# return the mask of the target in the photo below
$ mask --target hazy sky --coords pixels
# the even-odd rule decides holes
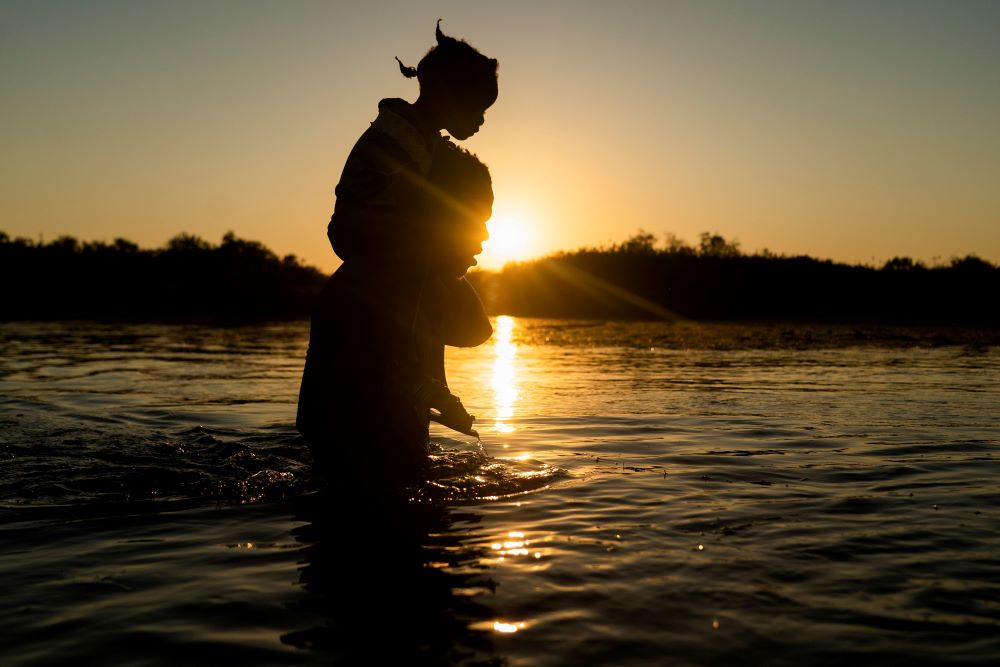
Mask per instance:
[[[903,254],[928,260],[972,253],[1000,262],[1000,1],[585,2],[179,2],[0,1],[0,128],[0,229],[12,236],[111,240],[120,236],[155,247],[182,230],[217,242],[227,229],[330,270],[337,264],[324,236],[336,183],[349,149],[374,116],[380,97],[416,98],[418,84],[399,75],[393,56],[414,65],[433,42],[434,22],[500,61],[500,96],[481,133],[465,143],[491,167],[497,198],[495,236],[519,238],[521,256],[624,239],[640,227],[694,241],[701,231],[717,231],[745,247],[867,263]]]

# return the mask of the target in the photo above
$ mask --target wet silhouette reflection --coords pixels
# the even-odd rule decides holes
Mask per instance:
[[[481,516],[430,502],[411,502],[403,498],[335,492],[304,497],[297,504],[297,519],[308,522],[293,532],[303,545],[299,582],[310,594],[300,604],[303,610],[318,617],[317,625],[285,634],[281,641],[300,648],[329,652],[336,663],[350,664],[469,665],[500,665],[503,661],[495,655],[490,631],[476,629],[490,627],[497,615],[481,599],[496,588],[481,562],[485,549],[474,545],[474,532]]]

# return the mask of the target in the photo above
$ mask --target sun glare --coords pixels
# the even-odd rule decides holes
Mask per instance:
[[[508,262],[529,259],[534,256],[536,235],[534,228],[537,223],[531,216],[520,210],[497,206],[493,215],[487,224],[490,237],[483,245],[483,252],[478,258],[480,266],[486,269],[500,269]]]

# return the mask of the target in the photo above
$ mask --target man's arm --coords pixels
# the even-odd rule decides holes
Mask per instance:
[[[484,343],[493,334],[493,329],[482,303],[472,285],[464,277],[456,281],[446,281],[446,293],[443,302],[444,311],[443,330],[445,344],[456,347],[473,347]]]

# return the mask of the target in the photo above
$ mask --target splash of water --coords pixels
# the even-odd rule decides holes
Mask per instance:
[[[535,492],[546,488],[566,475],[565,471],[559,467],[527,459],[505,459],[490,456],[481,440],[473,444],[472,450],[457,441],[433,442],[430,451],[431,468],[427,482],[418,491],[422,499],[459,504],[492,501]]]

